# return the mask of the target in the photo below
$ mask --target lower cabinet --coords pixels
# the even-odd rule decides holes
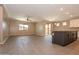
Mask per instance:
[[[77,40],[77,31],[56,31],[52,32],[55,34],[52,36],[52,43],[54,43],[64,46],[69,44],[76,40]]]

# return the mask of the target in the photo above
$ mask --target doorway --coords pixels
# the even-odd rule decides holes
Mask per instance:
[[[51,35],[52,29],[52,24],[48,23],[50,24],[45,24],[45,35]]]

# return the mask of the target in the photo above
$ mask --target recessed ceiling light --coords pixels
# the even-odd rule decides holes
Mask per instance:
[[[69,15],[71,13],[67,12],[65,14]]]
[[[56,20],[56,18],[52,18],[52,20]]]
[[[46,19],[50,21],[54,21],[58,18],[54,18],[50,17]]]
[[[65,8],[60,8],[60,11],[63,11],[64,9]]]
[[[70,15],[70,17],[73,17],[73,15]]]

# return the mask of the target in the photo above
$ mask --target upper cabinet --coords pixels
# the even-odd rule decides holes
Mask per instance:
[[[70,20],[70,27],[79,27],[79,19],[73,19],[75,20]]]

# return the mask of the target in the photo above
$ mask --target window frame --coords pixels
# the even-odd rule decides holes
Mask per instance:
[[[19,31],[21,31],[28,30],[29,26],[26,24],[19,24]]]

